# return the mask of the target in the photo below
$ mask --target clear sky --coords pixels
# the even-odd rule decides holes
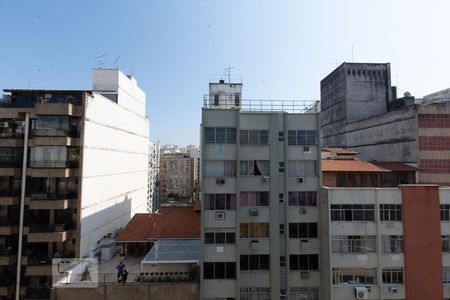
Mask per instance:
[[[94,57],[107,52],[104,67],[110,67],[115,59],[120,56],[118,66],[126,73],[132,72],[147,95],[147,114],[151,120],[150,139],[182,145],[198,144],[202,99],[207,90],[211,75],[220,74],[230,64],[236,67],[233,74],[243,78],[243,98],[280,99],[320,99],[320,80],[342,62],[352,62],[352,44],[354,62],[391,62],[392,83],[399,85],[399,94],[408,91],[418,97],[450,87],[450,1],[346,0],[315,1],[187,0],[170,1],[130,0],[25,1],[17,0],[0,0],[0,33],[2,39],[0,49],[0,87],[31,88],[91,88],[91,70],[95,65]]]

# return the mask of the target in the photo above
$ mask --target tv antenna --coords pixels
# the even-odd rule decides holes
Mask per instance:
[[[119,61],[120,57],[119,55],[114,61],[112,64],[112,68],[114,68],[118,69],[117,62]]]
[[[231,83],[231,70],[235,68],[233,65],[233,67],[229,65],[229,67],[224,69],[223,75],[226,75],[228,78],[228,83]]]
[[[108,54],[109,56],[109,53],[105,53],[100,55],[94,58],[96,67],[101,68],[104,64],[103,58],[107,56]]]

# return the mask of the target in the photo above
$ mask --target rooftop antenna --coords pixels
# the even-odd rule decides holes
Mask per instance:
[[[104,65],[103,58],[108,55],[109,55],[109,53],[105,53],[103,54],[102,54],[98,56],[94,57],[95,62],[96,66],[96,67],[100,68]]]
[[[223,74],[227,76],[228,78],[228,82],[230,85],[231,81],[231,70],[235,68],[234,65],[232,68],[229,64],[229,67],[224,69],[224,70]]]
[[[119,55],[114,61],[112,64],[112,67],[118,69],[117,61],[118,62],[120,58],[120,57]]]

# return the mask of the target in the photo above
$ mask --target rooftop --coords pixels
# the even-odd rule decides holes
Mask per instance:
[[[187,207],[161,207],[158,213],[143,213],[135,214],[132,219],[120,233],[115,240],[121,242],[128,242],[145,241],[163,239],[200,239],[200,211],[196,210],[191,206]]]
[[[198,263],[200,259],[200,239],[192,239],[188,240],[182,239],[163,239],[157,241],[154,246],[143,259],[141,263],[158,264],[162,263],[166,264],[171,263]]]
[[[390,171],[380,167],[368,162],[355,159],[350,159],[346,160],[340,159],[322,159],[322,171],[325,172],[368,172],[375,173],[386,172],[390,172]]]
[[[322,151],[324,151],[334,153],[338,155],[354,155],[359,153],[357,152],[353,151],[342,148],[323,148]]]
[[[395,172],[413,172],[418,171],[418,169],[412,166],[404,164],[405,163],[395,162],[371,162],[372,164],[387,170]]]

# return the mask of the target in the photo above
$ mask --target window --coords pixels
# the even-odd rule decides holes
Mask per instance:
[[[403,270],[402,266],[397,268],[383,268],[382,271],[382,280],[383,284],[403,284]]]
[[[234,262],[204,262],[203,266],[204,274],[204,279],[235,279],[236,277],[236,263]]]
[[[318,229],[317,223],[289,223],[289,238],[317,238],[318,236],[318,232],[317,227]]]
[[[400,221],[402,220],[401,211],[401,204],[380,204],[380,220],[383,221]]]
[[[303,287],[292,287],[289,289],[289,293],[290,299],[294,299],[315,300],[319,300],[319,288],[315,288],[309,287],[311,288]]]
[[[268,143],[268,130],[240,130],[240,141],[241,145],[267,145]]]
[[[283,203],[284,201],[284,193],[279,193],[279,203]]]
[[[205,232],[205,244],[235,244],[235,233],[233,232]]]
[[[269,192],[241,192],[240,195],[240,205],[243,206],[268,206],[269,202]]]
[[[443,269],[443,283],[450,283],[450,267],[448,266],[444,266]]]
[[[205,177],[232,177],[236,176],[236,161],[230,160],[205,160],[205,168],[204,166],[205,173]]]
[[[317,192],[313,191],[303,191],[299,192],[289,192],[289,206],[317,206]]]
[[[265,238],[269,237],[269,223],[241,223],[240,226],[240,237],[243,238]]]
[[[31,148],[30,157],[30,166],[35,167],[51,168],[56,167],[77,167],[79,162],[79,148],[74,147],[58,146],[36,146]]]
[[[217,106],[219,105],[219,96],[220,95],[216,94],[214,96],[214,105]]]
[[[270,255],[240,255],[240,269],[241,271],[252,270],[269,270],[270,268]]]
[[[235,210],[236,208],[236,198],[235,194],[205,194],[205,210]]]
[[[442,252],[450,252],[450,236],[448,235],[443,235],[441,236],[442,242]]]
[[[280,256],[280,267],[285,267],[286,263],[286,257],[284,256]]]
[[[342,235],[338,236],[332,236],[331,238],[332,248],[332,252],[337,253],[359,253],[376,252],[376,236],[368,236],[348,235],[343,236]]]
[[[240,290],[240,299],[243,300],[269,300],[270,298],[270,288],[268,287],[241,287]]]
[[[279,233],[282,235],[286,234],[285,233],[285,224],[280,224],[279,227]]]
[[[403,236],[399,235],[386,235],[382,237],[383,243],[383,251],[386,253],[399,253],[403,252]]]
[[[450,204],[441,204],[440,207],[440,217],[441,221],[450,221]]]
[[[290,255],[289,258],[289,269],[292,270],[318,270],[319,268],[319,256],[316,254],[306,254],[304,255]]]
[[[331,221],[374,221],[375,217],[375,210],[374,205],[370,205],[366,204],[364,205],[360,204],[337,204],[335,205],[331,205]]]
[[[288,168],[289,176],[291,177],[312,176],[316,176],[316,162],[314,161],[289,161],[288,164]]]
[[[317,144],[317,137],[316,139],[317,134],[315,130],[299,130],[297,131],[293,130],[289,130],[288,133],[288,144],[291,145],[313,145]]]
[[[269,174],[269,161],[267,160],[252,160],[248,161],[246,160],[244,161],[240,161],[240,175],[245,176],[268,176]]]
[[[236,128],[232,128],[212,127],[205,127],[205,143],[236,143]]]
[[[365,284],[372,285],[376,283],[376,268],[332,268],[332,285]]]

